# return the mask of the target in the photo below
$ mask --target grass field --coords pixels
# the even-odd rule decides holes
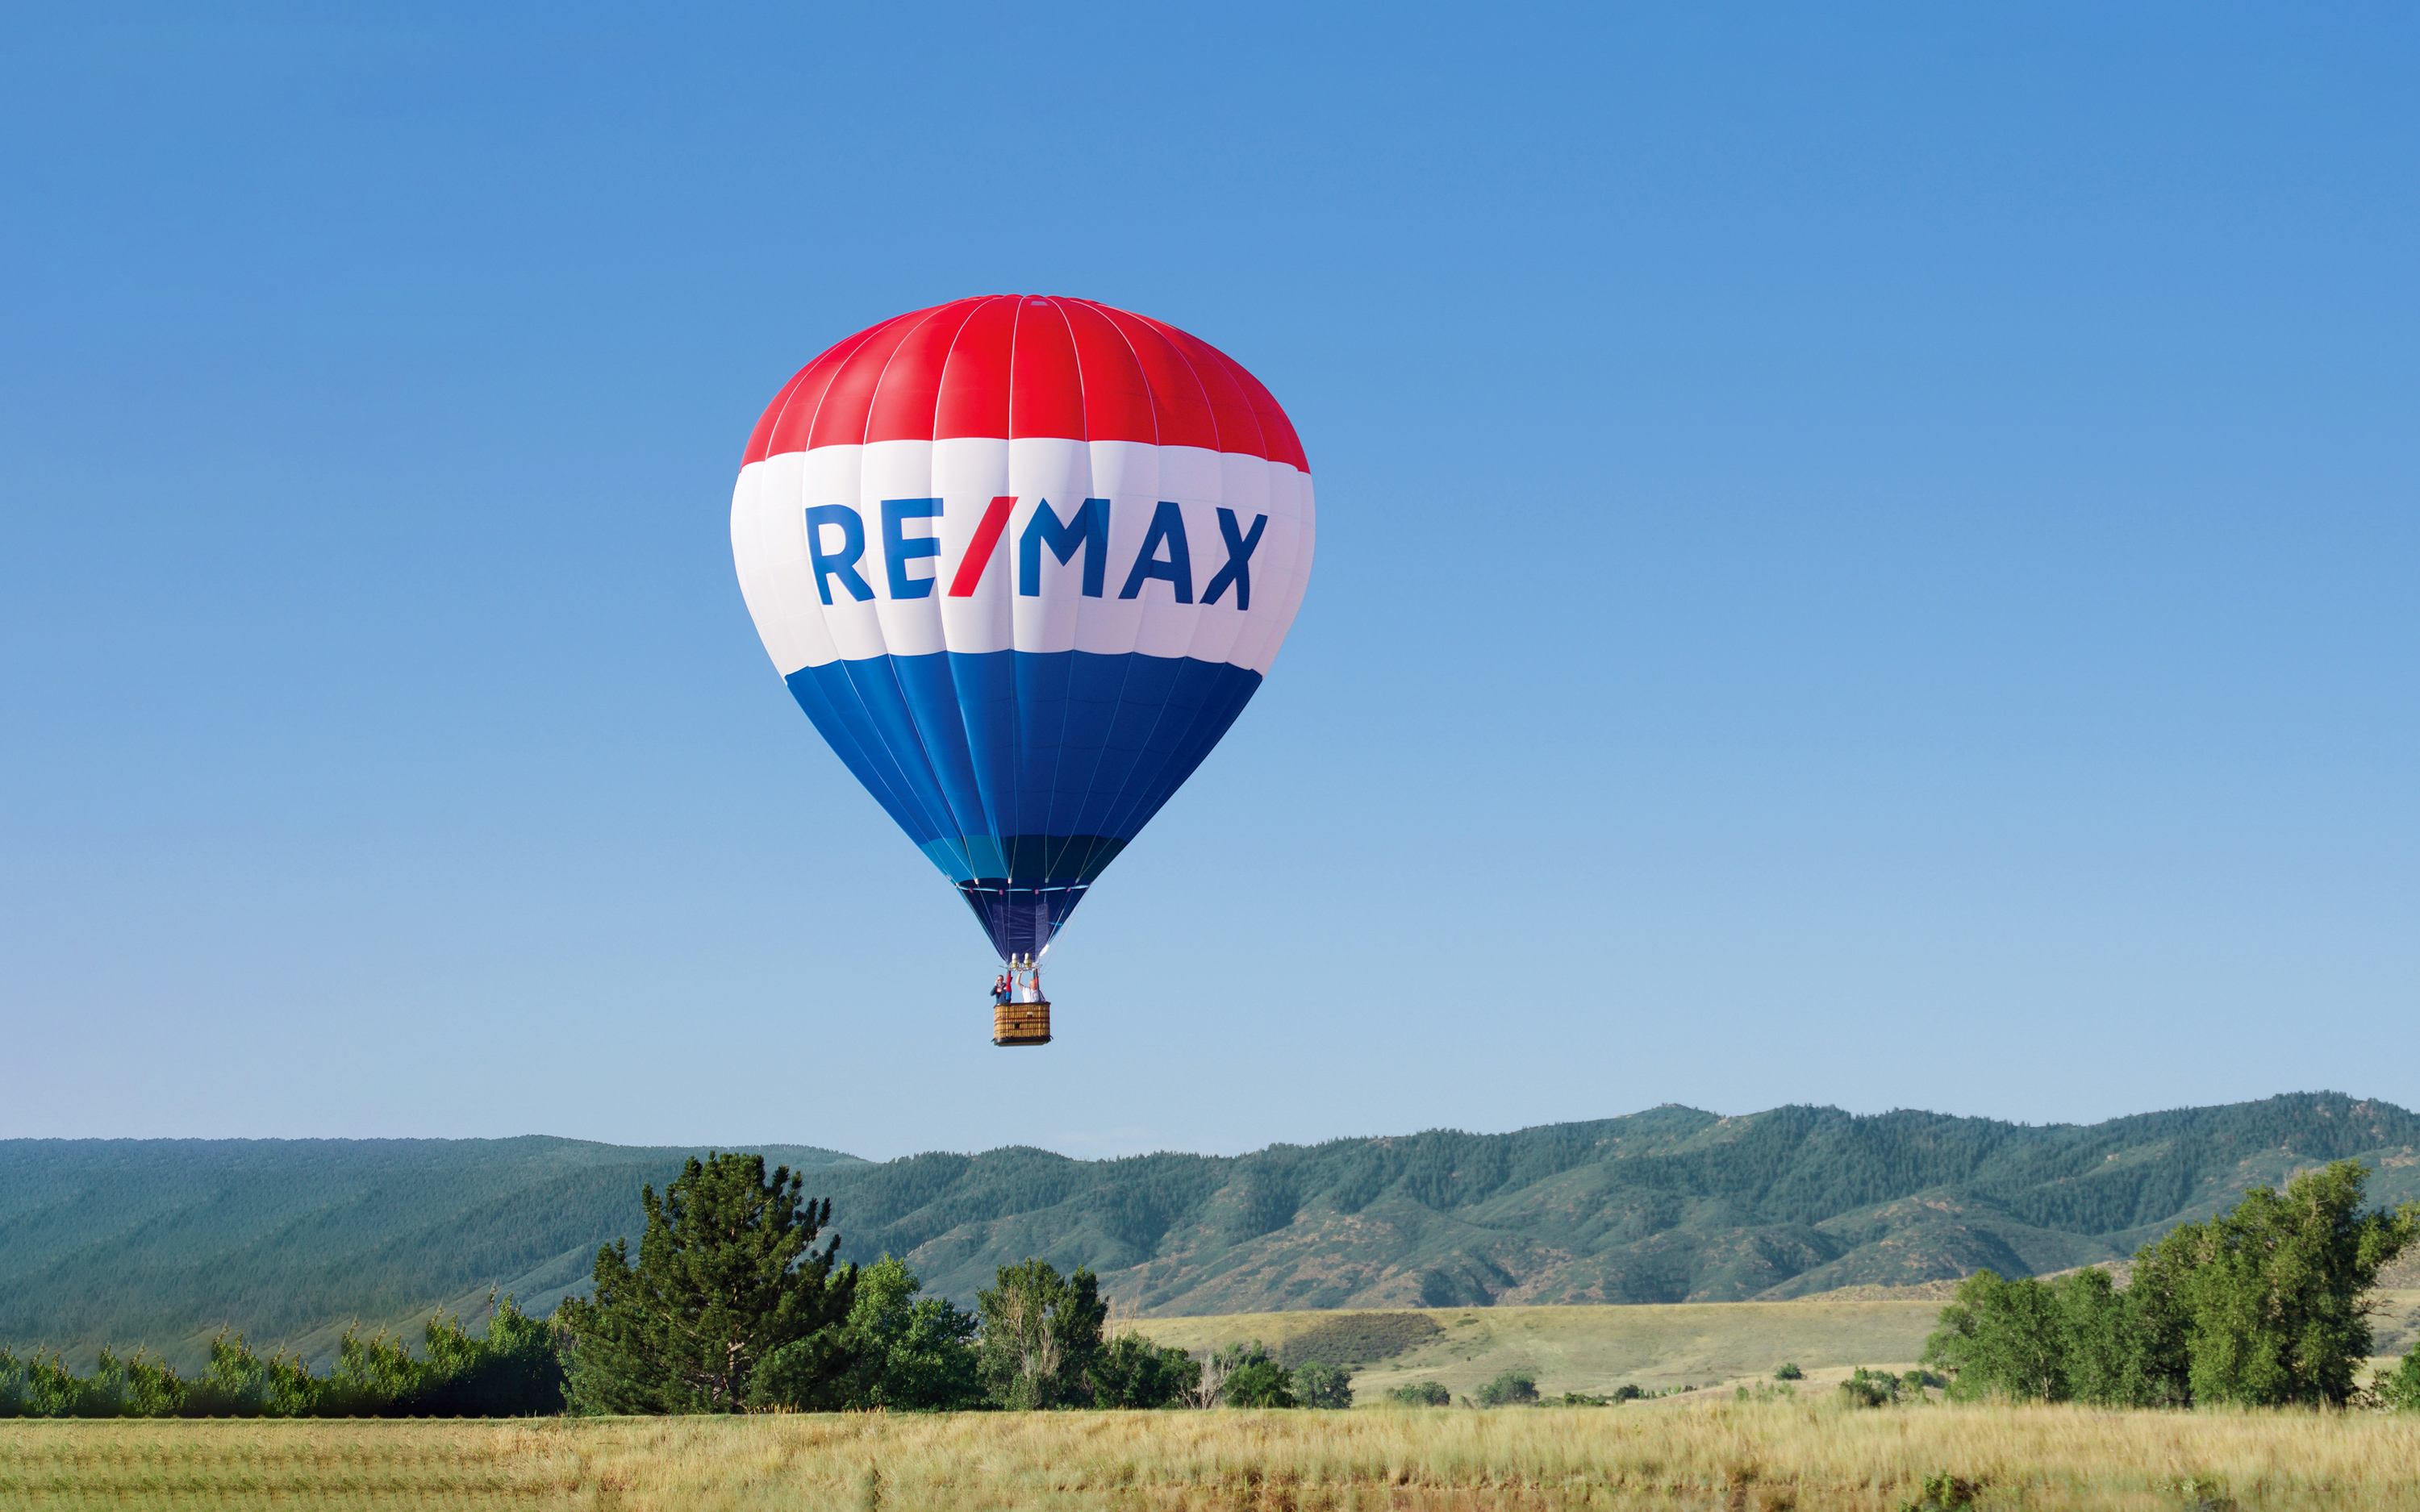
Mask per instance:
[[[1838,1379],[1854,1365],[1907,1367],[1915,1363],[1942,1309],[1940,1301],[1813,1301],[1659,1305],[1502,1307],[1421,1310],[1438,1332],[1409,1349],[1378,1360],[1331,1361],[1357,1365],[1356,1393],[1366,1401],[1405,1382],[1435,1379],[1460,1396],[1505,1369],[1528,1370],[1549,1397],[1574,1391],[1601,1396],[1626,1382],[1649,1391],[1764,1379],[1783,1361],[1794,1362],[1820,1379]],[[1311,1330],[1333,1328],[1343,1312],[1288,1312],[1134,1320],[1132,1325],[1157,1342],[1196,1350],[1257,1339],[1280,1350]]]
[[[1926,1476],[1945,1471],[1979,1487],[1973,1506],[2050,1512],[2179,1512],[2182,1509],[2420,1509],[2420,1417],[2374,1414],[2109,1414],[2060,1408],[1847,1408],[1819,1398],[1668,1409],[1403,1410],[1342,1413],[1214,1412],[515,1422],[39,1422],[0,1424],[0,1505],[12,1507],[620,1508],[634,1512],[736,1512],[837,1508],[1174,1512],[1646,1508],[1888,1512],[1916,1497]]]
[[[1161,1343],[1195,1350],[1258,1339],[1280,1350],[1315,1330],[1334,1330],[1341,1319],[1426,1318],[1437,1332],[1401,1352],[1329,1359],[1329,1363],[1354,1365],[1356,1393],[1366,1403],[1394,1387],[1420,1380],[1439,1381],[1459,1397],[1507,1368],[1530,1372],[1549,1398],[1571,1391],[1601,1396],[1626,1382],[1648,1390],[1712,1386],[1726,1395],[1738,1384],[1765,1380],[1785,1360],[1803,1366],[1812,1387],[1835,1383],[1858,1365],[1903,1370],[1915,1365],[1942,1308],[1943,1300],[1857,1300],[1819,1297],[1782,1303],[1499,1307],[1388,1312],[1309,1311],[1122,1320]],[[2420,1336],[2420,1289],[2373,1292],[2379,1352],[2399,1354]]]
[[[1347,1413],[1215,1412],[509,1422],[0,1422],[0,1507],[628,1508],[629,1512],[854,1508],[1162,1512],[1641,1508],[1897,1512],[1941,1471],[1980,1485],[1976,1508],[2137,1512],[2344,1508],[2420,1510],[2420,1414],[2105,1413],[2068,1408],[1845,1408],[1831,1386],[1854,1365],[1904,1367],[1938,1315],[1939,1301],[1811,1301],[1774,1304],[1267,1314],[1134,1321],[1157,1340],[1195,1349],[1257,1338],[1282,1350],[1322,1329],[1377,1341],[1355,1380],[1365,1409]],[[1533,1371],[1545,1393],[1686,1385],[1707,1388],[1614,1409],[1419,1410],[1371,1407],[1391,1384],[1433,1378],[1461,1396],[1506,1367]],[[1792,1398],[1740,1403],[1732,1383],[1761,1382],[1786,1358],[1807,1371]],[[2407,1328],[2414,1296],[2397,1295],[2391,1318]]]

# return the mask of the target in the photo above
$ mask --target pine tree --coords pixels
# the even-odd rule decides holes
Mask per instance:
[[[574,1342],[568,1396],[581,1410],[611,1412],[730,1412],[746,1405],[752,1371],[782,1346],[823,1335],[836,1341],[853,1301],[858,1268],[836,1266],[837,1234],[818,1251],[814,1241],[830,1221],[831,1204],[801,1196],[803,1178],[778,1166],[768,1182],[762,1156],[725,1153],[689,1162],[659,1200],[651,1186],[641,1189],[646,1225],[634,1266],[624,1240],[598,1250],[593,1300],[568,1299],[558,1314]],[[829,1369],[837,1380],[848,1363],[835,1342]]]

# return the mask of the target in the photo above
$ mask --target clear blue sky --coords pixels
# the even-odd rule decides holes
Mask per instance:
[[[1084,1155],[1597,1118],[1671,1101],[1736,1113],[1796,1101],[2068,1121],[2324,1087],[2420,1105],[2420,21],[2409,7],[421,6],[16,8],[0,26],[0,1135],[569,1134],[621,1142],[802,1140],[875,1155],[1029,1142]],[[1318,569],[1284,655],[1226,744],[1105,878],[1053,952],[1060,1043],[1035,1054],[987,1045],[987,947],[954,892],[830,755],[772,673],[734,586],[725,517],[745,435],[775,388],[827,344],[899,311],[987,290],[1076,294],[1170,319],[1236,354],[1290,409],[1320,486]]]

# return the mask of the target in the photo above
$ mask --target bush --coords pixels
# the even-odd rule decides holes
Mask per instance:
[[[1899,1396],[1900,1379],[1886,1372],[1870,1372],[1859,1365],[1838,1388],[1853,1407],[1880,1407],[1896,1401]]]
[[[2381,1373],[2375,1380],[2374,1389],[2381,1404],[2392,1410],[2420,1412],[2420,1349],[2415,1349],[2403,1357],[2396,1369]]]
[[[46,1358],[38,1352],[23,1362],[0,1350],[0,1417],[101,1418],[170,1415],[182,1399],[182,1384],[170,1369],[139,1354],[123,1362],[104,1349],[93,1376],[82,1379],[67,1369],[56,1351]]]
[[[1364,1365],[1399,1355],[1440,1335],[1443,1331],[1432,1318],[1418,1312],[1357,1312],[1327,1317],[1286,1339],[1279,1353],[1280,1361],[1296,1368],[1311,1360]]]
[[[1640,1399],[1646,1395],[1642,1388],[1636,1384],[1627,1382],[1618,1386],[1611,1395],[1611,1399],[1616,1402],[1621,1402]]]
[[[1786,1362],[1774,1372],[1774,1379],[1777,1381],[1793,1381],[1805,1379],[1803,1369],[1793,1362]]]
[[[905,1264],[887,1255],[861,1270],[848,1317],[841,1326],[782,1346],[760,1365],[751,1388],[751,1406],[902,1411],[949,1410],[975,1406],[984,1396],[974,1338],[979,1319],[942,1298],[918,1298],[923,1284]]]
[[[1528,1373],[1508,1369],[1481,1386],[1477,1393],[1476,1401],[1483,1408],[1536,1404],[1540,1398],[1534,1376]]]
[[[428,1415],[481,1417],[548,1415],[564,1411],[565,1375],[556,1331],[551,1320],[524,1314],[511,1297],[491,1296],[489,1323],[485,1337],[473,1338],[454,1318],[432,1319],[423,1333],[427,1364],[422,1394],[413,1405]]]
[[[1982,1488],[1981,1483],[1941,1471],[1926,1476],[1917,1498],[1902,1504],[1900,1512],[1961,1512],[1973,1506]]]
[[[1198,1365],[1198,1383],[1184,1395],[1197,1406],[1273,1409],[1301,1406],[1295,1388],[1295,1372],[1280,1365],[1267,1345],[1256,1339],[1249,1344],[1231,1344],[1224,1350],[1211,1350]]]
[[[1388,1393],[1388,1399],[1395,1404],[1409,1407],[1446,1407],[1451,1405],[1451,1395],[1441,1382],[1431,1380],[1413,1382],[1394,1388]]]
[[[1202,1365],[1179,1348],[1157,1346],[1138,1333],[1125,1333],[1109,1341],[1085,1372],[1091,1387],[1091,1401],[1094,1408],[1156,1409],[1177,1405],[1199,1387]]]
[[[2065,1400],[2071,1396],[2065,1366],[2067,1344],[2058,1294],[2050,1287],[2029,1277],[2009,1281],[1986,1269],[1964,1277],[1939,1317],[1939,1326],[1927,1340],[1923,1359],[1943,1365],[1957,1377],[1960,1396],[1996,1395],[2033,1400]]]
[[[212,1340],[206,1374],[188,1392],[189,1416],[297,1417],[313,1415],[319,1403],[321,1382],[313,1377],[302,1360],[278,1353],[263,1360],[250,1350],[245,1336],[239,1334],[230,1340],[224,1333]]]
[[[1344,1368],[1311,1360],[1295,1370],[1295,1391],[1304,1407],[1316,1409],[1338,1410],[1349,1409],[1353,1402],[1351,1373]]]
[[[1222,1405],[1239,1409],[1291,1409],[1300,1405],[1294,1392],[1292,1372],[1271,1360],[1252,1363],[1232,1373],[1224,1383]]]

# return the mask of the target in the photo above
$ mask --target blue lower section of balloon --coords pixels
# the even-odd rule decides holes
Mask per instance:
[[[796,699],[843,761],[933,861],[957,885],[1002,956],[1042,949],[1100,872],[1158,810],[1218,741],[1260,685],[1261,674],[1230,664],[1150,656],[1005,652],[848,659],[796,671],[786,680]]]

